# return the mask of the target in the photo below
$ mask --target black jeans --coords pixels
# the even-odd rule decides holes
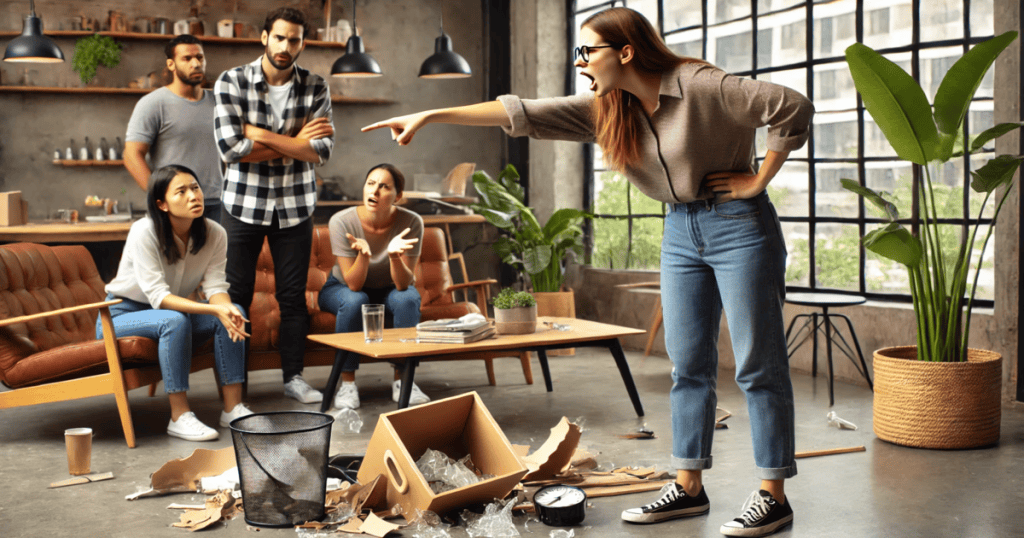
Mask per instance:
[[[311,252],[313,223],[311,218],[293,227],[281,229],[276,213],[270,226],[254,225],[243,222],[224,210],[221,219],[228,236],[226,279],[230,286],[229,292],[232,302],[243,306],[251,313],[257,263],[265,237],[269,244],[274,267],[275,296],[280,309],[279,348],[281,358],[283,378],[285,382],[302,372],[306,338],[309,330],[309,318],[305,295]],[[251,331],[270,330],[266,327],[253,327]]]

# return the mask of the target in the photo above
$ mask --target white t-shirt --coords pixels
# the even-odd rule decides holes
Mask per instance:
[[[275,127],[280,127],[284,120],[283,112],[288,110],[288,96],[293,84],[292,79],[288,82],[279,86],[269,85],[268,83],[270,104],[273,111],[273,116],[275,120]]]
[[[163,298],[171,294],[186,298],[201,285],[205,294],[208,298],[218,293],[227,293],[229,286],[225,278],[227,235],[223,227],[216,222],[207,219],[207,241],[198,253],[191,253],[192,240],[187,246],[184,256],[172,265],[168,265],[161,252],[153,221],[147,217],[136,222],[131,226],[115,278],[105,287],[105,291],[115,296],[149,304],[155,309],[159,308]],[[182,242],[175,235],[175,242],[181,248]]]

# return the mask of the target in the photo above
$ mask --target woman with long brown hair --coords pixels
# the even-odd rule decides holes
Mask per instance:
[[[793,90],[765,82],[734,77],[705,62],[672,54],[643,15],[626,8],[613,8],[596,13],[582,24],[576,62],[592,93],[530,101],[506,94],[496,101],[406,115],[366,126],[363,131],[388,127],[398,144],[408,144],[418,129],[429,123],[500,126],[510,135],[599,143],[609,166],[620,171],[644,194],[670,205],[672,211],[666,216],[661,258],[661,287],[667,350],[674,367],[670,401],[673,429],[672,463],[677,470],[676,481],[666,486],[654,503],[624,511],[621,518],[631,523],[649,523],[707,513],[711,506],[703,486],[703,471],[712,467],[711,446],[715,423],[718,329],[723,310],[728,318],[736,365],[736,381],[746,395],[760,488],[748,497],[739,517],[722,525],[721,532],[734,536],[765,536],[790,523],[794,514],[784,492],[784,480],[796,475],[794,409],[782,315],[786,251],[777,216],[764,191],[790,153],[805,144],[814,110],[809,100]],[[759,169],[755,171],[755,130],[768,125],[767,152]]]

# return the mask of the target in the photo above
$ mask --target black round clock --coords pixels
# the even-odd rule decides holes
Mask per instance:
[[[536,512],[541,522],[551,526],[572,526],[580,524],[585,516],[586,493],[580,488],[564,485],[550,485],[540,489],[535,493],[533,500]]]

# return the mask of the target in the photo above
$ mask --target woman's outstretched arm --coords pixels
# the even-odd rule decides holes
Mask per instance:
[[[393,140],[397,141],[400,145],[407,145],[419,129],[430,123],[442,123],[462,125],[511,127],[511,122],[503,106],[499,101],[494,100],[471,105],[449,108],[430,110],[392,118],[366,126],[360,129],[364,132],[382,128],[390,128]]]

